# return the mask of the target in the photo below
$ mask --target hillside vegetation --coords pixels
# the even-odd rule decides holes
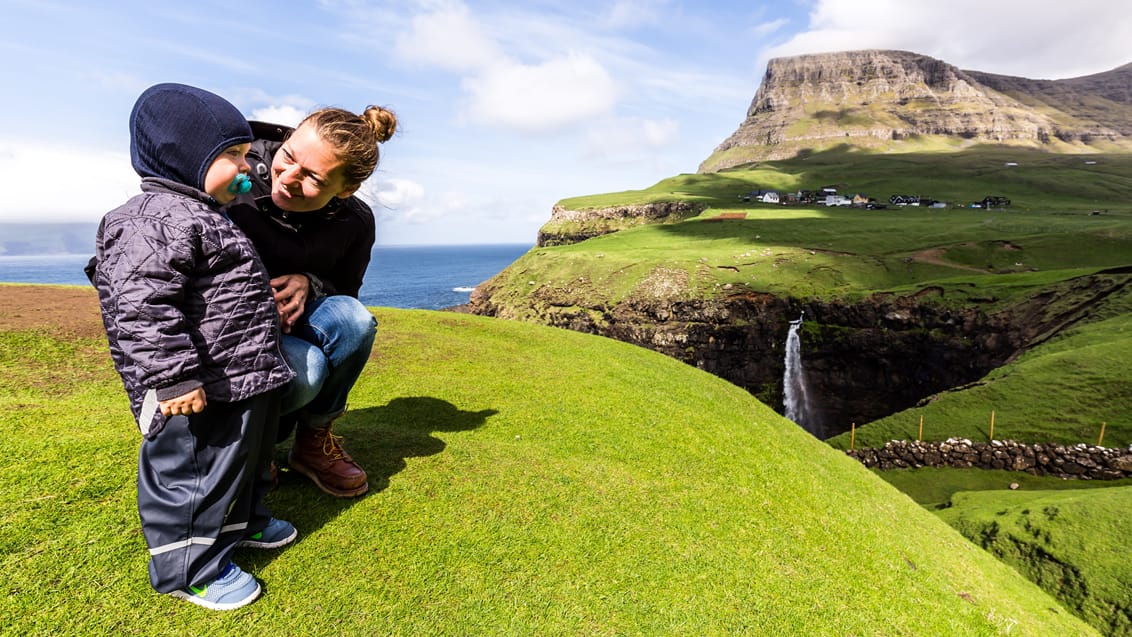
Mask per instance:
[[[939,394],[921,406],[899,412],[868,424],[857,432],[856,446],[881,446],[889,440],[913,440],[920,436],[921,420],[924,439],[939,440],[954,437],[988,441],[993,410],[996,439],[1067,444],[1090,443],[1113,447],[1132,446],[1132,426],[1128,416],[1132,411],[1132,379],[1128,374],[1128,360],[1132,360],[1132,294],[1126,293],[1101,303],[1087,322],[1067,328],[1055,338],[1027,352],[973,384]],[[843,434],[826,441],[837,448],[848,448],[850,435]]]
[[[1001,194],[1012,200],[1011,210],[1093,210],[1099,206],[1127,210],[1132,209],[1132,157],[1128,153],[1075,155],[1049,153],[1038,150],[987,145],[949,152],[872,153],[846,144],[824,152],[802,152],[797,158],[746,164],[714,173],[677,175],[645,189],[567,198],[558,203],[566,208],[581,209],[688,198],[707,202],[718,208],[738,208],[738,196],[758,187],[788,191],[834,185],[842,192],[870,194],[885,203],[891,194],[918,194],[965,205],[988,194]]]
[[[949,508],[939,515],[968,537],[1060,599],[1077,614],[1109,635],[1132,635],[1132,609],[1128,595],[1132,580],[1123,568],[1115,568],[1106,555],[1125,553],[1127,538],[1132,531],[1132,521],[1126,513],[1132,506],[1132,486],[1105,490],[1106,507],[1098,507],[1094,492],[1080,490],[1058,491],[973,492],[956,494]]]
[[[674,177],[645,190],[565,200],[564,207],[612,206],[668,199],[702,201],[708,208],[698,216],[676,223],[641,225],[571,245],[535,248],[482,287],[499,316],[542,322],[555,313],[584,313],[598,326],[615,319],[617,308],[647,301],[666,304],[755,293],[802,300],[814,298],[861,302],[882,294],[917,298],[920,303],[992,313],[1040,299],[1043,322],[1075,304],[1090,308],[1004,368],[914,410],[859,428],[858,445],[879,445],[890,439],[914,437],[922,414],[928,439],[959,437],[986,440],[991,410],[997,410],[998,436],[1031,442],[1096,443],[1102,422],[1106,424],[1105,445],[1132,445],[1132,388],[1124,371],[1132,345],[1127,267],[1132,265],[1132,156],[1095,156],[1088,165],[1081,158],[986,148],[976,152],[937,155],[879,156],[846,150],[717,173]],[[816,188],[837,183],[843,190],[887,197],[886,193],[917,193],[953,202],[967,202],[994,192],[1013,201],[1005,210],[890,208],[883,210],[786,206],[740,202],[739,195],[757,188]],[[1079,280],[1086,275],[1103,278],[1116,292],[1097,300]],[[847,435],[832,441],[847,448]]]
[[[595,324],[617,318],[615,308],[647,303],[672,307],[695,300],[765,293],[792,299],[840,299],[852,304],[902,296],[920,303],[990,313],[1028,307],[1020,318],[1052,326],[1034,337],[1030,348],[978,381],[934,396],[920,405],[856,428],[856,447],[879,446],[892,439],[916,439],[922,417],[924,440],[943,440],[954,436],[987,441],[991,417],[995,418],[995,438],[1028,442],[1099,443],[1113,448],[1132,445],[1132,387],[1126,370],[1132,347],[1132,292],[1127,285],[1132,257],[1132,155],[1056,155],[1022,149],[983,147],[960,152],[877,155],[845,147],[708,174],[676,176],[646,189],[567,199],[558,205],[575,210],[606,210],[652,202],[696,201],[702,213],[662,225],[623,224],[616,232],[571,245],[536,248],[483,287],[498,315],[540,322],[558,312],[586,313]],[[1126,568],[1086,537],[1123,537],[1128,530],[1110,520],[1127,518],[1128,500],[1108,486],[1065,494],[1074,503],[1058,521],[1028,514],[1010,533],[994,534],[997,516],[1008,514],[1012,492],[1000,490],[1013,481],[1027,490],[1050,489],[1051,481],[1024,474],[925,469],[885,473],[885,478],[929,508],[946,510],[945,519],[1049,590],[1109,635],[1129,634]],[[963,206],[993,194],[1011,199],[1010,207],[992,210],[950,207],[943,209],[893,208],[881,210],[783,206],[742,202],[742,195],[758,189],[793,191],[828,186],[886,201],[891,194],[914,194]],[[831,330],[810,325],[803,332],[803,347],[819,347]],[[836,448],[849,448],[849,433],[828,440]],[[603,220],[595,214],[582,231],[602,230]],[[553,219],[543,232],[577,232],[578,227],[557,228]],[[1051,559],[1070,579],[1057,579]],[[1063,544],[1067,527],[1080,536]]]
[[[741,196],[758,189],[794,192],[832,186],[843,194],[864,194],[886,205],[891,195],[916,195],[964,207],[989,195],[1003,196],[1012,201],[1008,211],[1082,212],[1132,210],[1132,154],[1059,155],[1030,149],[981,146],[954,152],[919,152],[878,154],[845,145],[825,152],[804,152],[794,159],[760,162],[708,174],[685,174],[665,179],[645,189],[575,197],[562,200],[557,205],[570,210],[589,210],[670,201],[692,201],[720,212],[765,209],[767,204],[743,203]],[[586,223],[563,223],[552,220],[542,227],[540,234],[569,233],[585,229],[600,230],[615,220],[595,219]]]
[[[40,310],[18,307],[0,330],[0,404],[6,452],[0,458],[0,618],[10,634],[422,634],[955,635],[1096,635],[1039,589],[865,469],[722,380],[642,348],[563,330],[457,314],[379,309],[380,342],[339,427],[355,457],[370,470],[373,492],[357,500],[334,500],[287,471],[268,504],[301,531],[297,544],[275,553],[239,552],[237,560],[266,583],[265,598],[241,610],[219,614],[153,594],[146,580],[146,551],[138,529],[133,488],[138,437],[100,336],[93,292],[86,292],[69,315],[89,318],[81,329],[55,330]]]

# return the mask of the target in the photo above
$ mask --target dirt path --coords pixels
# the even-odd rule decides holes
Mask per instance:
[[[916,253],[911,256],[913,260],[924,263],[973,272],[986,273],[987,270],[946,261],[943,257],[947,251],[945,248],[930,248]]]
[[[36,330],[56,336],[89,337],[104,337],[97,295],[94,289],[71,286],[4,284],[0,286],[0,292],[3,296],[3,308],[0,312],[0,330]]]

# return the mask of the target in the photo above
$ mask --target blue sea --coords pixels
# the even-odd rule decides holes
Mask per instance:
[[[530,249],[531,245],[508,244],[502,245],[428,246],[376,246],[359,297],[365,305],[414,309],[441,309],[467,303],[473,288],[501,271]],[[82,271],[90,255],[60,255],[0,256],[0,282],[90,285]]]

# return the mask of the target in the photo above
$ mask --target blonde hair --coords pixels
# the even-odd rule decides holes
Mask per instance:
[[[392,137],[397,127],[397,120],[394,113],[382,107],[369,105],[360,116],[344,109],[333,107],[322,108],[310,114],[298,125],[311,124],[321,139],[331,145],[335,154],[343,161],[342,172],[347,185],[351,186],[361,184],[374,172],[379,160],[378,144],[383,143]]]

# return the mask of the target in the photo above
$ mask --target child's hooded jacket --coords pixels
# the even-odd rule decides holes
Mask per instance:
[[[204,176],[215,157],[226,148],[253,139],[245,119],[231,104],[208,92],[179,84],[160,84],[142,93],[131,115],[131,160],[141,179],[141,193],[105,215],[97,232],[95,256],[86,270],[98,293],[112,358],[120,374],[142,433],[154,437],[165,424],[157,403],[203,387],[208,401],[235,402],[285,385],[293,376],[279,349],[278,315],[267,273],[249,240],[223,213],[214,199],[203,191]]]

